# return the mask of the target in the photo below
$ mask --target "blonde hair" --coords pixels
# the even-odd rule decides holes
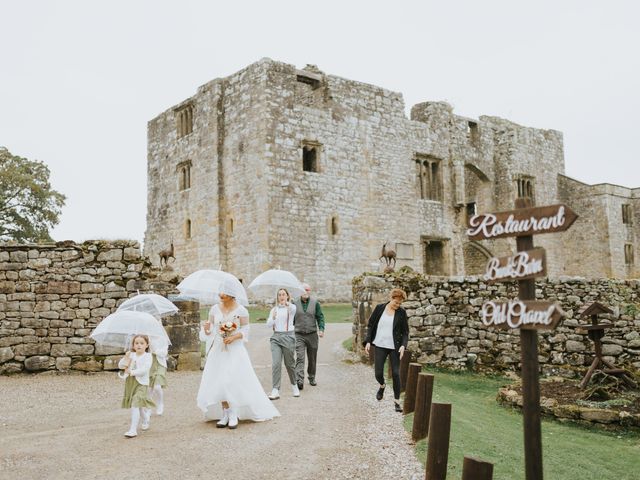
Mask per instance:
[[[390,298],[393,299],[397,298],[401,300],[401,301],[405,301],[407,299],[407,295],[405,291],[399,288],[395,288],[391,290],[390,294]]]
[[[150,343],[149,339],[147,335],[143,335],[139,334],[134,336],[131,342],[131,349],[133,352],[134,348],[134,343],[137,338],[141,338],[144,340],[145,340],[147,347],[146,345],[145,351],[148,352],[150,344]]]

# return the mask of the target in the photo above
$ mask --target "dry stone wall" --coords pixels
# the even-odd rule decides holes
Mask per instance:
[[[514,330],[506,331],[485,327],[480,320],[480,311],[483,303],[489,300],[517,298],[517,287],[516,283],[489,285],[475,277],[439,279],[411,273],[400,273],[388,275],[362,275],[353,280],[354,318],[354,343],[362,354],[362,340],[365,336],[368,319],[376,304],[387,301],[390,288],[399,287],[407,291],[409,298],[403,305],[409,317],[410,333],[409,349],[420,363],[456,369],[468,368],[479,371],[501,371],[519,368],[520,354],[519,333]],[[614,327],[606,330],[606,336],[602,339],[604,356],[609,362],[640,370],[640,280],[588,280],[572,277],[535,282],[537,299],[545,299],[557,302],[568,315],[554,331],[539,331],[539,359],[543,374],[571,377],[582,375],[593,358],[593,344],[588,338],[587,331],[579,327],[588,324],[587,320],[578,318],[578,312],[583,305],[597,301],[613,309],[615,314],[601,317],[613,323]]]
[[[115,310],[123,301],[139,292],[153,291],[162,294],[173,293],[177,279],[171,272],[152,268],[149,261],[141,256],[139,243],[132,241],[89,241],[81,244],[70,242],[42,245],[0,245],[0,374],[49,370],[65,371],[69,370],[94,371],[116,369],[122,350],[97,346],[88,336],[100,321]],[[187,368],[197,362],[199,368],[199,346],[197,335],[199,319],[197,303],[184,302],[181,313],[164,320],[173,343],[171,354]]]

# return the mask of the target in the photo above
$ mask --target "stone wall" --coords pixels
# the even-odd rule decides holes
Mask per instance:
[[[519,368],[520,350],[518,331],[493,329],[484,326],[480,319],[480,311],[484,301],[517,298],[517,287],[516,283],[489,285],[473,277],[462,278],[436,279],[412,273],[384,275],[363,275],[353,280],[354,318],[354,343],[361,354],[368,318],[376,304],[387,301],[390,289],[397,286],[406,290],[410,298],[403,305],[409,315],[410,333],[409,349],[420,363],[456,369],[469,368],[480,371],[499,371]],[[616,326],[606,330],[606,336],[602,338],[604,356],[614,364],[640,369],[640,280],[599,280],[589,281],[579,278],[536,281],[536,298],[556,301],[568,315],[554,331],[539,331],[539,358],[543,374],[572,377],[583,374],[593,357],[593,345],[584,329],[578,327],[589,324],[588,320],[578,318],[578,311],[583,305],[597,301],[614,309],[614,315],[602,317],[611,321]]]
[[[165,295],[174,291],[177,278],[171,271],[160,272],[141,256],[139,243],[131,241],[88,241],[81,244],[70,242],[40,245],[0,245],[0,374],[49,370],[65,371],[69,370],[92,371],[116,369],[121,350],[97,346],[89,336],[95,326],[105,317],[116,310],[123,301],[136,293],[153,292]],[[164,320],[173,343],[171,352],[180,367],[188,368],[195,362],[190,353],[196,352],[199,360],[199,343],[197,337],[199,315],[190,302],[185,302],[182,312]]]

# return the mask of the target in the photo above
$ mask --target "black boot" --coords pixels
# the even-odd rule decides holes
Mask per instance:
[[[386,386],[383,386],[379,388],[376,394],[376,399],[380,402],[383,398],[385,387]]]

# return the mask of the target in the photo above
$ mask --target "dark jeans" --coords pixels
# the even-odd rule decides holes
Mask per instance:
[[[401,384],[400,379],[400,357],[397,350],[379,347],[372,345],[374,349],[374,363],[375,377],[380,385],[385,385],[384,371],[384,367],[387,356],[389,356],[391,364],[394,395],[395,401],[400,399]]]

